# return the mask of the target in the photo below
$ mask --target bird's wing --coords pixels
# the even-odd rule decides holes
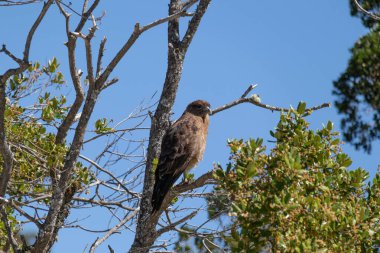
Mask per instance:
[[[190,128],[193,126],[193,122],[191,122],[191,118],[187,118],[183,119],[179,119],[166,133],[163,138],[159,163],[156,169],[155,176],[155,184],[152,199],[153,210],[158,210],[165,196],[175,182],[187,168],[196,151],[197,141],[194,141],[196,138],[195,132]]]
[[[161,178],[165,178],[167,176],[173,176],[179,174],[179,175],[186,170],[190,161],[194,154],[197,142],[195,141],[196,137],[191,129],[192,124],[191,119],[178,120],[174,126],[169,129],[163,138],[159,163],[157,167],[158,176]]]

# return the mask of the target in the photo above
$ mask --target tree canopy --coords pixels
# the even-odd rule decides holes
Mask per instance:
[[[357,149],[361,148],[368,152],[371,152],[372,142],[380,140],[380,40],[380,32],[379,21],[366,14],[359,10],[357,4],[352,0],[351,3],[351,15],[361,18],[363,24],[370,29],[368,33],[359,39],[351,49],[351,56],[346,69],[334,83],[334,88],[333,93],[336,97],[335,105],[342,117],[341,124],[344,140],[353,144]],[[376,0],[365,0],[363,1],[358,1],[365,10],[372,13],[379,13],[380,1]]]
[[[380,201],[378,197],[380,193],[380,175],[376,174],[372,181],[368,183],[368,172],[361,168],[355,169],[348,169],[351,164],[350,158],[341,150],[339,134],[333,130],[333,125],[330,121],[322,129],[315,131],[309,129],[305,118],[304,104],[300,103],[299,107],[283,114],[275,130],[271,134],[275,141],[275,146],[267,153],[262,139],[236,140],[228,142],[231,149],[231,161],[225,170],[221,167],[215,173],[221,184],[217,189],[227,192],[231,207],[228,214],[232,217],[231,234],[225,237],[233,252],[317,252],[376,252],[380,242]]]

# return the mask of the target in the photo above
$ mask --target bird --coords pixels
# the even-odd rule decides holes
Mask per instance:
[[[163,137],[161,145],[161,151],[155,173],[155,183],[152,196],[152,213],[157,212],[161,207],[162,203],[170,189],[181,175],[183,173],[185,173],[198,164],[202,160],[206,145],[206,140],[208,132],[209,121],[209,117],[211,113],[210,105],[207,101],[201,100],[197,100],[190,103],[186,108],[182,116],[171,125],[166,132]]]

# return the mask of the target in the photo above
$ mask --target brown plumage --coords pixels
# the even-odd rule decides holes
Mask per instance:
[[[161,148],[161,152],[155,174],[155,183],[152,198],[152,212],[159,210],[164,199],[167,193],[184,171],[187,171],[197,165],[198,162],[202,160],[206,144],[206,139],[208,131],[209,120],[209,116],[211,112],[209,103],[202,100],[198,100],[189,104],[182,115],[167,131],[163,138]]]

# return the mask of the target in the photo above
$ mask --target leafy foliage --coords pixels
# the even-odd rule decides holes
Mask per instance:
[[[378,246],[380,237],[380,198],[380,175],[376,175],[372,183],[366,183],[369,173],[362,169],[348,170],[351,160],[346,154],[342,153],[338,133],[333,131],[332,121],[320,130],[315,131],[308,129],[308,123],[305,119],[304,107],[301,103],[297,110],[293,109],[288,114],[282,114],[275,131],[270,133],[276,140],[276,146],[266,155],[262,139],[245,141],[239,140],[230,141],[231,157],[226,169],[219,168],[214,174],[220,183],[218,188],[227,192],[231,202],[230,215],[233,223],[231,233],[226,239],[233,252],[375,252],[374,246]]]
[[[351,11],[352,15],[359,16],[362,20],[364,25],[372,29],[371,31],[357,41],[351,51],[351,58],[345,71],[334,83],[334,88],[333,93],[337,98],[335,104],[339,113],[343,115],[341,122],[344,140],[353,144],[357,148],[363,148],[366,152],[371,152],[371,143],[376,140],[380,139],[380,76],[380,29],[377,23],[368,16],[358,11],[356,5],[351,0]],[[380,0],[367,0],[365,1],[359,1],[365,9],[374,13],[379,13]]]
[[[56,144],[53,129],[54,123],[59,123],[66,114],[68,107],[65,107],[66,99],[64,96],[57,97],[52,95],[55,89],[59,88],[64,82],[63,74],[57,70],[59,65],[55,58],[45,66],[42,66],[38,63],[32,64],[25,73],[11,77],[8,81],[7,100],[5,115],[5,126],[7,138],[14,156],[14,164],[10,181],[7,191],[9,198],[17,203],[25,202],[38,196],[49,195],[52,189],[50,183],[55,174],[54,171],[62,167],[68,148],[66,144]],[[89,184],[93,179],[91,173],[81,163],[77,163],[75,173],[72,179],[72,185],[80,186],[82,184]],[[20,229],[14,209],[7,208],[8,213],[8,217],[11,222],[11,228],[16,231]],[[47,208],[50,202],[50,198],[41,198],[38,204],[40,208]],[[0,222],[0,238],[7,239],[4,224]],[[0,246],[4,246],[5,241],[0,239]],[[2,164],[2,159],[0,155],[0,161]],[[31,102],[33,105],[26,105]],[[32,98],[36,98],[33,103]]]

